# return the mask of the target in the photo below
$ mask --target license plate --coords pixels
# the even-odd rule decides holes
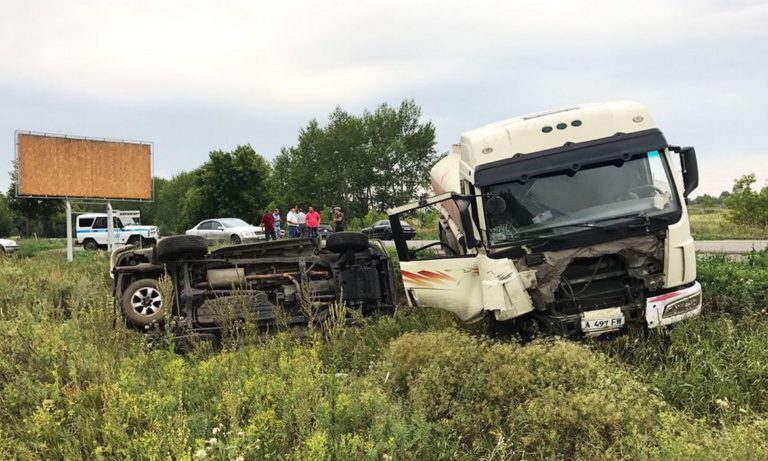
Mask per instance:
[[[586,312],[582,314],[581,325],[583,333],[594,333],[617,330],[621,328],[625,322],[625,318],[623,313],[620,308],[610,308]]]

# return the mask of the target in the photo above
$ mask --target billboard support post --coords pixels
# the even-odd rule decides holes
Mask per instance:
[[[108,224],[107,222],[108,236],[108,251],[111,253],[114,247],[113,241],[114,237],[114,228],[113,209],[110,202],[107,202],[107,218]]]
[[[66,224],[67,246],[67,261],[72,263],[73,259],[73,247],[72,224],[72,210],[70,201],[66,201]]]

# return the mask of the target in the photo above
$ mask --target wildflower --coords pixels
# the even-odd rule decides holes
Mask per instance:
[[[244,431],[238,431],[238,433],[237,433],[239,437],[243,437],[244,435]]]
[[[719,399],[719,398],[715,400],[715,402],[720,408],[724,409],[728,409],[730,406],[730,404],[727,399]]]
[[[204,449],[199,449],[194,453],[194,457],[198,459],[205,459],[207,456],[207,451]]]
[[[244,457],[242,456],[238,456],[238,457],[233,460],[235,461],[244,461]]]
[[[212,430],[212,434],[217,435],[219,433],[220,429],[219,427],[214,427]]]
[[[218,442],[216,438],[215,437],[209,438],[211,439],[206,440],[206,444],[210,445],[214,445]]]

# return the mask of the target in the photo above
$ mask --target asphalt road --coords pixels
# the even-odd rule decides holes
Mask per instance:
[[[715,240],[711,241],[696,241],[695,244],[697,252],[703,253],[745,254],[753,250],[762,250],[768,247],[768,240]],[[418,248],[437,241],[435,240],[410,240],[408,243],[409,248]],[[394,246],[394,242],[390,241],[384,241],[385,246]]]

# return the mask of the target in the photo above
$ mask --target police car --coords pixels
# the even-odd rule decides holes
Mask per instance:
[[[96,250],[102,247],[106,247],[108,243],[107,213],[88,213],[79,215],[76,222],[76,231],[77,241],[85,250]],[[113,243],[118,244],[129,244],[138,247],[154,245],[160,237],[159,230],[156,226],[135,224],[131,217],[119,217],[113,216],[113,230],[114,234]]]

